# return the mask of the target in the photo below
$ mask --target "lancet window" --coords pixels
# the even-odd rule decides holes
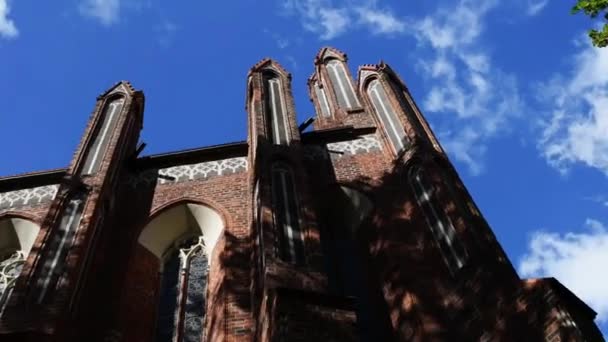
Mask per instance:
[[[282,91],[282,83],[279,77],[275,74],[271,72],[264,72],[265,97],[266,101],[267,132],[269,132],[269,138],[273,144],[282,145],[288,144],[289,140],[287,111],[285,101],[284,95]]]
[[[397,154],[404,150],[408,146],[409,142],[404,129],[392,104],[389,99],[385,90],[381,83],[376,79],[368,83],[367,92],[374,110],[375,111],[392,146]]]
[[[317,100],[322,116],[327,118],[331,116],[331,112],[327,98],[325,93],[325,89],[324,89],[320,87],[318,82],[315,81],[314,86],[315,93]]]
[[[360,107],[360,105],[354,89],[349,77],[346,71],[344,63],[335,59],[331,59],[326,64],[330,80],[331,80],[337,99],[339,107],[349,109]]]
[[[410,184],[413,190],[418,204],[422,210],[431,231],[448,266],[453,274],[464,265],[467,256],[464,248],[457,236],[454,226],[439,202],[436,194],[437,189],[427,177],[422,168],[417,168],[411,173]]]
[[[303,263],[304,259],[304,246],[299,215],[299,207],[297,199],[294,180],[292,172],[290,168],[282,164],[278,164],[273,167],[272,172],[272,197],[274,220],[275,231],[279,240],[277,244],[280,249],[280,253],[283,259],[296,264]]]
[[[83,175],[89,175],[95,173],[100,170],[101,163],[107,150],[112,135],[117,125],[124,102],[124,98],[120,97],[112,100],[107,103],[104,108],[100,119],[94,132],[91,145],[89,144],[82,172]]]

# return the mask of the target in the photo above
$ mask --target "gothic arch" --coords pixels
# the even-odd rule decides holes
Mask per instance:
[[[226,223],[225,216],[210,206],[205,203],[182,199],[178,201],[167,204],[159,208],[153,212],[150,219],[141,231],[137,239],[138,243],[162,261],[164,257],[165,253],[169,252],[175,243],[187,238],[202,235],[207,255],[210,259],[215,246],[222,236]]]
[[[157,295],[156,309],[155,340],[160,342],[169,341],[199,341],[205,336],[206,314],[207,309],[210,266],[215,247],[223,236],[225,221],[222,215],[210,206],[203,203],[182,199],[175,202],[169,203],[155,210],[150,219],[140,232],[137,240],[139,245],[145,249],[158,260],[159,273],[155,286]]]
[[[6,253],[10,253],[16,251],[22,251],[27,256],[31,250],[37,238],[40,228],[39,224],[32,219],[24,216],[11,214],[9,215],[0,215],[0,259]]]
[[[40,226],[32,220],[19,216],[9,215],[2,215],[0,218],[0,317],[11,293],[17,279],[21,273],[24,263],[32,249],[38,236],[40,230]]]

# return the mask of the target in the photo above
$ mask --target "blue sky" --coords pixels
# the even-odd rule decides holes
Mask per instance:
[[[554,275],[594,307],[604,331],[608,331],[608,101],[608,50],[590,47],[584,31],[595,23],[582,15],[570,16],[571,1],[521,0],[502,2],[495,0],[404,1],[358,0],[177,1],[143,0],[72,0],[66,1],[0,0],[0,117],[2,157],[0,176],[65,166],[69,162],[99,93],[120,80],[128,80],[147,94],[143,139],[148,143],[147,154],[246,139],[246,117],[243,111],[247,70],[263,57],[272,56],[291,72],[300,122],[314,113],[306,92],[306,80],[313,70],[312,59],[321,46],[332,45],[348,53],[351,72],[359,65],[385,60],[403,77],[500,241],[523,277]]]

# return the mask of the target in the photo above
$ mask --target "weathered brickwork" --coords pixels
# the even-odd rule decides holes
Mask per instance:
[[[106,342],[159,341],[226,341],[230,342],[333,341],[604,341],[593,321],[596,313],[555,279],[520,279],[399,76],[385,63],[360,67],[354,80],[343,51],[324,47],[314,59],[315,71],[309,80],[309,94],[318,115],[310,132],[298,126],[289,73],[273,59],[265,59],[254,65],[246,76],[247,141],[143,157],[138,142],[143,120],[144,95],[123,81],[100,95],[73,159],[65,169],[0,178],[0,259],[16,251],[25,255],[20,275],[0,296],[0,341],[101,341]],[[194,238],[208,261],[208,267],[195,268],[184,251]],[[73,199],[82,199],[82,215],[73,210]]]

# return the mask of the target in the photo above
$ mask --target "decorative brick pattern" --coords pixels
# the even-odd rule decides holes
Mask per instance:
[[[375,135],[371,134],[360,137],[357,139],[327,144],[327,149],[331,152],[343,152],[343,154],[336,154],[337,156],[348,155],[354,155],[364,153],[368,153],[374,151],[381,151],[382,147],[380,142]]]
[[[247,171],[248,165],[246,157],[238,157],[192,164],[179,165],[158,170],[147,170],[139,174],[128,179],[128,183],[134,187],[142,183],[149,184],[157,180],[158,184],[177,183],[208,178],[215,176],[220,176],[230,174],[234,174]]]
[[[311,145],[306,147],[306,151],[304,157],[310,160],[327,159],[328,152],[330,156],[339,158],[346,155],[354,155],[373,152],[382,150],[382,145],[381,143],[374,134],[369,134],[356,139],[326,144],[327,151],[322,146],[316,145]]]
[[[12,209],[26,206],[30,206],[49,202],[53,200],[58,190],[58,185],[48,185],[26,189],[22,189],[8,192],[0,193],[0,210],[7,209]]]

